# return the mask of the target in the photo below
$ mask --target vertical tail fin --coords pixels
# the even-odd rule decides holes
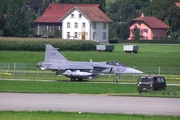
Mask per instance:
[[[49,62],[67,62],[68,61],[59,51],[58,53],[58,48],[54,48],[51,44],[46,44],[45,59],[44,61]]]

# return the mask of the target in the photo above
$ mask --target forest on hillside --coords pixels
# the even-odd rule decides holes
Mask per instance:
[[[129,22],[130,22],[137,17],[141,16],[142,12],[146,16],[153,16],[161,20],[171,27],[167,30],[167,34],[166,39],[168,35],[169,36],[174,40],[178,39],[180,35],[180,8],[176,6],[175,7],[175,2],[180,2],[180,0],[43,0],[43,6],[39,15],[35,13],[31,8],[30,10],[27,6],[28,4],[28,0],[0,0],[0,36],[9,37],[33,37],[35,33],[36,29],[36,25],[34,22],[34,20],[41,16],[49,4],[53,2],[56,4],[57,3],[72,4],[76,3],[77,4],[99,4],[101,5],[100,9],[108,15],[114,22],[110,24],[109,32],[110,36],[109,40],[126,40],[129,36]]]

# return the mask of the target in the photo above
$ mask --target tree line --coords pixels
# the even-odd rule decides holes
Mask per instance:
[[[35,26],[34,20],[41,16],[49,4],[53,2],[56,4],[56,3],[73,4],[99,4],[101,5],[100,9],[108,15],[114,22],[110,24],[109,30],[110,34],[110,40],[117,39],[115,40],[123,39],[127,39],[129,36],[129,22],[131,22],[134,18],[139,17],[143,12],[145,16],[153,16],[161,20],[171,27],[169,28],[167,32],[167,36],[171,36],[171,39],[177,39],[180,35],[180,8],[176,6],[175,7],[175,2],[180,2],[180,0],[43,0],[43,4],[40,15],[35,14],[35,12],[31,9],[27,7],[28,3],[28,0],[0,0],[0,36],[11,37],[33,37],[35,33],[36,29],[36,24]]]

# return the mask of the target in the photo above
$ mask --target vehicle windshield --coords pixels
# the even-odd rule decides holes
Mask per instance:
[[[126,67],[125,65],[119,62],[106,62],[107,65],[111,65],[115,66]]]
[[[153,81],[153,78],[147,77],[142,77],[144,78],[140,78],[140,82],[149,82]]]

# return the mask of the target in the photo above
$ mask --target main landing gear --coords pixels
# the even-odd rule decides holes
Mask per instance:
[[[73,77],[72,76],[71,81],[76,81],[76,79],[77,78]],[[78,81],[83,81],[83,79],[79,78],[78,77]]]
[[[120,74],[116,74],[115,82],[119,82]]]

